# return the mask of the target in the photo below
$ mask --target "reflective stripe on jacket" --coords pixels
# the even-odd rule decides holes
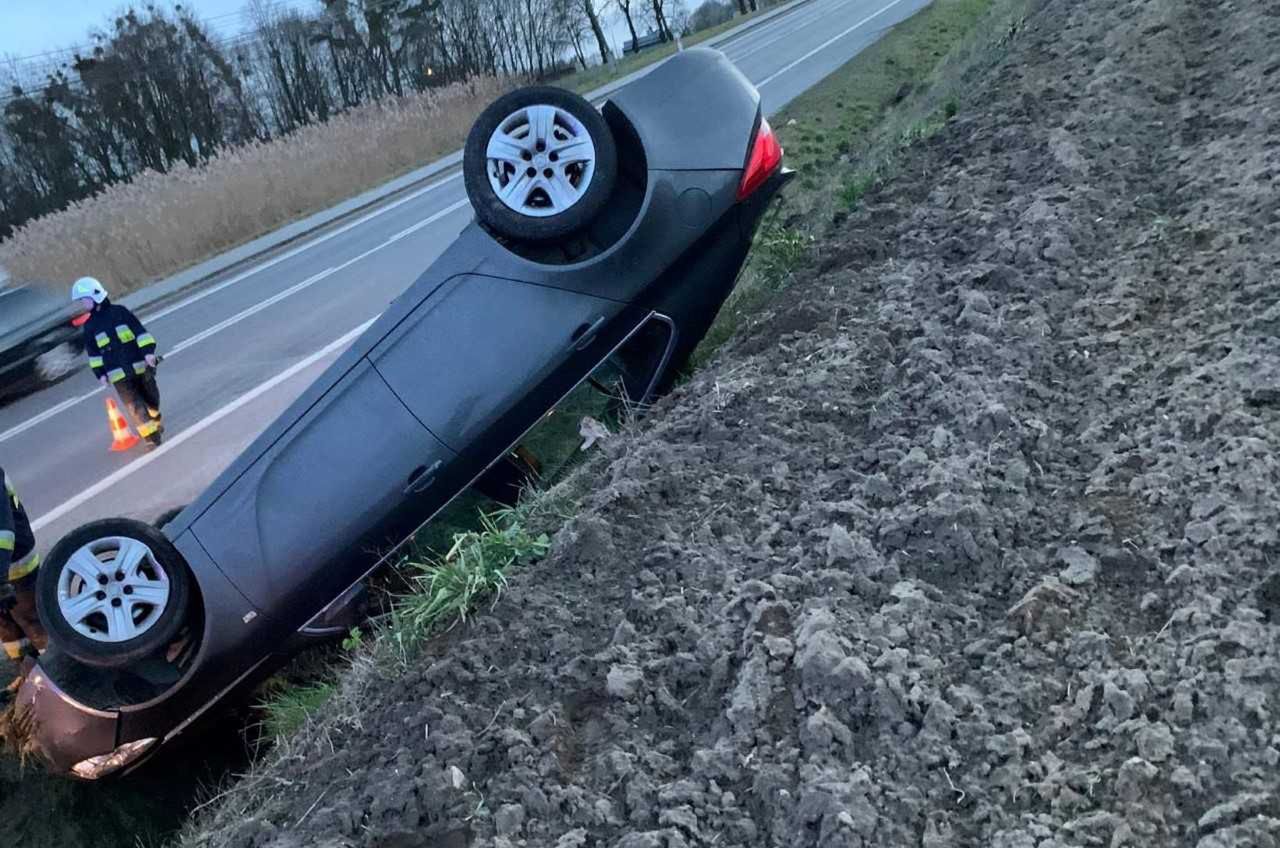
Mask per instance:
[[[0,578],[14,583],[38,569],[39,559],[35,551],[35,539],[24,507],[11,481],[0,467],[0,480],[3,484],[4,494],[0,501]]]
[[[124,306],[116,305],[107,300],[93,311],[83,327],[84,339],[90,366],[96,378],[106,377],[112,383],[120,382],[130,375],[142,375],[146,370],[145,356],[156,352],[156,341],[132,312]]]

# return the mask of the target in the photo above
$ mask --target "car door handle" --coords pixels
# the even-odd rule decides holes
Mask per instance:
[[[410,477],[408,485],[404,490],[405,494],[418,494],[428,488],[435,482],[436,476],[442,465],[442,461],[438,460],[429,467],[419,467]]]
[[[600,316],[590,323],[584,323],[576,329],[571,337],[570,348],[575,351],[585,350],[595,339],[596,334],[606,321],[605,316]]]

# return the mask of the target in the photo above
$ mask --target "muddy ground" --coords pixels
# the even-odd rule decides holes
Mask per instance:
[[[499,605],[441,641],[405,676],[372,682],[357,723],[335,723],[256,778],[261,792],[246,818],[226,810],[200,841],[228,846],[528,846],[636,848],[842,846],[1272,846],[1280,844],[1280,494],[1280,195],[1280,5],[1249,0],[1051,0],[1031,15],[1003,59],[942,132],[911,150],[900,174],[853,213],[778,307],[652,416],[640,434],[614,440],[584,509],[557,537],[550,558],[516,577]]]

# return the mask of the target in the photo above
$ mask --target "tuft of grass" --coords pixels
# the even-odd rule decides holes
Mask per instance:
[[[933,115],[913,121],[902,130],[899,136],[899,148],[905,148],[936,135],[945,125],[945,119],[937,115]]]
[[[515,564],[542,558],[550,548],[550,538],[544,534],[534,535],[527,530],[524,511],[519,507],[481,514],[479,529],[458,533],[450,550],[441,557],[409,564],[417,573],[413,578],[415,589],[398,600],[391,621],[393,629],[400,631],[399,643],[410,646],[440,631],[465,621],[481,602],[489,600],[496,603],[507,583],[507,571]]]
[[[875,185],[879,178],[878,173],[874,170],[856,171],[853,176],[845,182],[841,191],[840,198],[844,206],[849,209],[855,209],[863,196]]]
[[[258,704],[263,714],[263,731],[269,739],[276,740],[290,736],[304,726],[310,718],[326,706],[335,693],[335,684],[322,681],[304,684],[284,684],[279,686]]]
[[[774,291],[784,288],[796,269],[804,263],[814,243],[814,237],[797,229],[770,223],[765,225],[756,236],[753,249],[759,284]]]

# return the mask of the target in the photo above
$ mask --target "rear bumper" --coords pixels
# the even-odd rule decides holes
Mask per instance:
[[[36,662],[27,660],[25,679],[17,695],[17,710],[28,735],[24,747],[32,753],[44,759],[52,772],[91,780],[104,777],[135,762],[152,746],[153,740],[145,740],[146,745],[133,744],[117,749],[119,718],[117,713],[100,710],[79,703],[62,690]]]

